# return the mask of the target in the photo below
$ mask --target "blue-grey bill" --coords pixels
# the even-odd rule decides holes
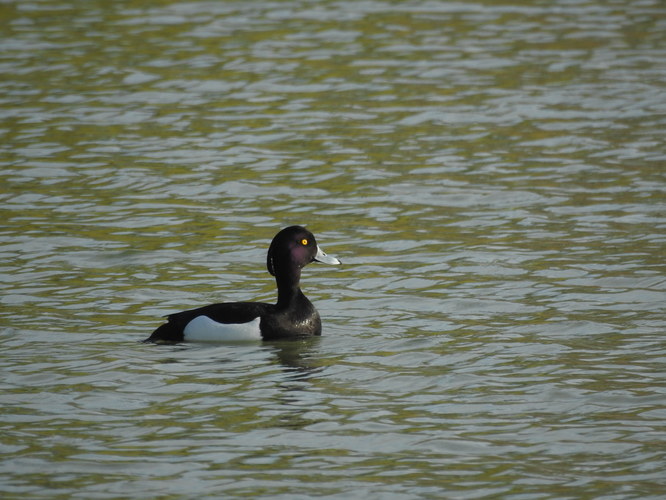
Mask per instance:
[[[317,253],[314,260],[318,262],[333,265],[339,265],[340,261],[336,258],[332,256],[327,255],[318,245],[317,248]]]

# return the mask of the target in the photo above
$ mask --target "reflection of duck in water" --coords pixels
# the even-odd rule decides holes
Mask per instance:
[[[262,339],[271,340],[305,337],[321,334],[321,322],[319,314],[300,289],[301,268],[314,261],[336,265],[340,263],[336,258],[326,255],[318,246],[313,234],[302,226],[291,226],[280,231],[274,238],[268,250],[267,261],[268,271],[275,277],[278,291],[277,304],[253,302],[219,303],[169,315],[166,322],[153,332],[145,342],[218,341]]]
[[[317,357],[316,350],[320,338],[316,337],[312,337],[293,341],[277,341],[264,344],[270,348],[276,359],[280,363],[282,370],[286,375],[289,380],[298,380],[307,379],[312,374],[319,372],[324,369]]]

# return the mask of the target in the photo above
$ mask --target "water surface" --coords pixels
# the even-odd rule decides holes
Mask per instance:
[[[235,498],[663,498],[666,425],[664,317],[666,312],[665,238],[666,10],[659,1],[452,2],[438,1],[69,2],[28,0],[1,4],[0,204],[4,215],[0,237],[2,387],[0,492],[4,498]],[[343,267],[309,266],[302,284],[324,319],[323,337],[304,342],[160,346],[138,344],[171,312],[220,300],[273,300],[275,288],[264,266],[266,248],[279,227],[306,223],[325,250],[343,260]]]

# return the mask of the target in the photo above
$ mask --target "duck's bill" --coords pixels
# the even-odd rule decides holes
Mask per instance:
[[[336,258],[332,256],[327,255],[318,245],[317,247],[317,253],[314,258],[315,261],[322,263],[333,265],[339,265],[340,261]]]

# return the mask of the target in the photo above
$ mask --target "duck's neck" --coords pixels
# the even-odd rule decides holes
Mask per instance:
[[[278,296],[277,305],[278,309],[288,308],[293,302],[295,300],[303,296],[303,295],[300,289],[300,283],[301,269],[295,268],[286,273],[280,273],[276,274],[276,280],[278,292]]]

